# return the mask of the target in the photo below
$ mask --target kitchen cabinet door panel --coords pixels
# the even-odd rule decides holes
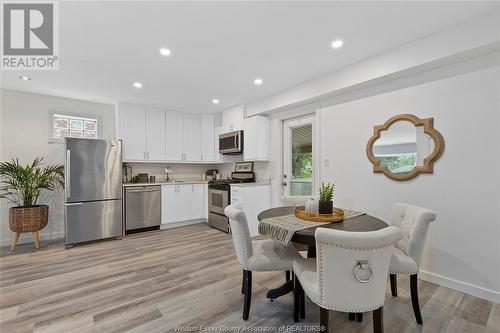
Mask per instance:
[[[165,111],[157,109],[147,109],[147,115],[146,113],[147,123],[146,132],[147,160],[165,160],[166,148],[166,131],[165,124],[166,118]]]
[[[191,205],[192,195],[192,185],[177,185],[179,193],[178,212],[178,220],[183,221],[192,219],[192,209]]]
[[[245,119],[244,124],[244,160],[249,161],[268,161],[270,158],[270,123],[269,118],[262,116],[253,116]]]
[[[173,111],[166,111],[166,131],[165,135],[166,141],[166,160],[171,161],[181,161],[183,158],[184,149],[183,146],[184,129],[183,122],[183,117],[182,113]]]
[[[178,194],[176,190],[177,186],[173,185],[163,185],[162,188],[162,196],[161,194],[162,207],[161,211],[162,217],[162,224],[173,223],[178,221]]]
[[[191,219],[199,219],[203,218],[205,214],[204,211],[204,185],[202,184],[193,184],[192,186],[191,203]]]
[[[214,116],[202,116],[201,119],[201,161],[214,161],[214,120]]]
[[[201,161],[201,117],[198,115],[184,114],[184,131],[183,135],[184,151],[184,160],[189,161]]]
[[[124,160],[146,160],[146,108],[140,106],[128,104],[118,104],[118,128],[117,139],[123,140],[123,156]]]

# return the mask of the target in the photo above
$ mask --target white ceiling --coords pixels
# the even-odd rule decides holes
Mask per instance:
[[[2,87],[60,96],[111,103],[119,101],[136,103],[196,113],[214,113],[235,105],[256,100],[408,42],[499,8],[499,3],[491,2],[219,2],[80,2],[60,2],[60,69],[56,71],[2,71]],[[329,43],[336,38],[344,39],[344,46],[339,50],[332,50]],[[159,55],[159,47],[168,47],[173,54],[167,59]],[[255,77],[262,77],[265,83],[259,87],[252,85]],[[131,86],[134,81],[141,81],[144,87],[139,91]],[[31,81],[19,80],[20,74],[32,77]],[[211,103],[213,97],[221,100],[217,106]]]

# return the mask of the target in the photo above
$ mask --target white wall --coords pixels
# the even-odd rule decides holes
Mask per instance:
[[[38,156],[44,156],[44,163],[64,163],[64,157],[63,144],[57,143],[48,143],[49,136],[48,115],[49,110],[54,110],[62,113],[66,112],[86,115],[100,116],[102,120],[102,132],[103,138],[108,139],[114,138],[114,106],[87,102],[51,96],[1,89],[0,131],[1,135],[0,142],[1,160],[6,161],[18,156],[21,163],[28,163]],[[41,239],[60,237],[64,236],[63,196],[61,192],[56,194],[43,197],[40,202],[49,204],[49,225],[41,231]],[[6,202],[0,202],[0,245],[9,244],[12,234],[8,227],[8,207]],[[26,234],[20,238],[20,242],[32,241],[31,235]]]
[[[382,94],[321,109],[321,155],[322,163],[321,176],[323,180],[334,182],[336,186],[335,205],[363,211],[383,219],[388,219],[393,202],[401,201],[421,205],[437,212],[438,219],[431,225],[422,267],[422,277],[444,285],[495,301],[500,302],[500,97],[500,67],[494,67]],[[436,129],[444,136],[445,148],[443,155],[435,164],[434,174],[422,175],[408,182],[396,182],[381,174],[374,174],[365,153],[366,142],[372,134],[373,126],[384,123],[388,118],[399,113],[410,113],[422,118],[433,117]],[[330,167],[324,167],[325,158],[330,160]]]

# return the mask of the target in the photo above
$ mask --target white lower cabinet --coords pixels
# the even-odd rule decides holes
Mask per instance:
[[[178,210],[178,206],[177,202],[178,200],[177,189],[177,185],[163,185],[161,188],[161,203],[162,201],[161,210],[161,214],[162,224],[172,223],[177,222]]]
[[[166,185],[162,185],[162,224],[166,224],[205,218],[206,214],[205,209],[206,190],[207,184],[183,184],[181,185],[170,184]]]
[[[271,207],[270,184],[231,184],[231,204],[237,204],[241,205],[246,216],[251,237],[259,235],[258,230],[258,221],[257,217],[259,213]]]

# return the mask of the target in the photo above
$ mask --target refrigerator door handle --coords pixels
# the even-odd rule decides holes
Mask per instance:
[[[70,178],[71,180],[70,173],[70,159],[71,161],[70,155],[71,157],[71,152],[68,148],[66,151],[66,157],[65,176],[65,189],[66,197],[67,199],[71,197],[71,185]]]
[[[84,203],[66,203],[65,206],[76,206],[81,205]]]

